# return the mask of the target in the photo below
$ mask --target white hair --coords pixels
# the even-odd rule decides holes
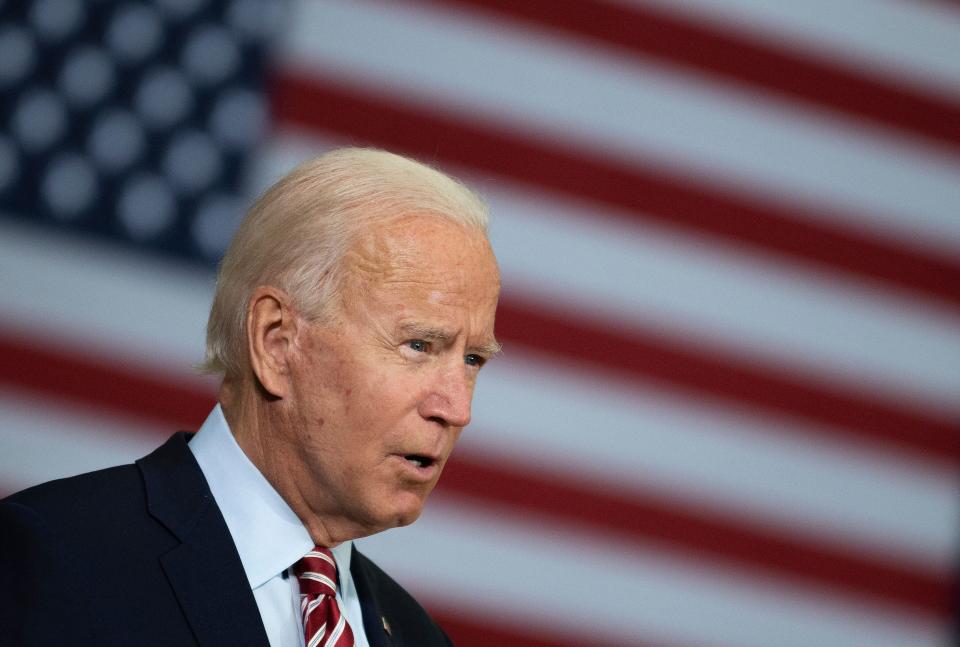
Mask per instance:
[[[375,149],[341,148],[300,165],[266,191],[246,213],[221,263],[207,327],[206,354],[200,371],[240,376],[246,352],[246,313],[253,290],[260,285],[274,285],[291,295],[299,311],[311,321],[321,321],[333,315],[332,305],[340,298],[342,260],[360,233],[372,225],[415,214],[430,214],[447,218],[486,235],[488,216],[487,207],[475,193],[454,179],[429,166],[395,154]]]

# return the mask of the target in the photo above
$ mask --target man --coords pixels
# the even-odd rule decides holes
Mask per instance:
[[[178,434],[135,465],[114,468],[34,487],[0,502],[0,643],[18,645],[334,645],[447,645],[450,641],[405,591],[351,545],[353,539],[416,521],[470,415],[472,393],[479,369],[499,348],[492,331],[499,288],[498,270],[486,236],[486,209],[469,190],[433,169],[382,151],[343,149],[301,166],[270,189],[246,215],[221,265],[209,323],[205,369],[224,374],[217,405],[196,435]]]

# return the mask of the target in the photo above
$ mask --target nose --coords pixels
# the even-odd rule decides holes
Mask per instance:
[[[467,373],[466,366],[461,362],[458,366],[452,367],[437,374],[432,386],[420,405],[419,412],[422,417],[436,421],[445,426],[464,427],[468,425],[471,419],[471,407],[474,382],[472,377]]]

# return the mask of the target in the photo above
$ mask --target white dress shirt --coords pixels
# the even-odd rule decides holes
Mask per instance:
[[[305,642],[299,603],[298,579],[286,570],[314,547],[311,537],[297,516],[248,458],[236,442],[218,403],[188,446],[197,460],[229,529],[258,607],[271,647],[303,647]],[[340,583],[337,592],[338,602],[352,629],[357,647],[369,647],[363,627],[360,603],[350,570],[352,542],[347,541],[332,549],[338,568]]]

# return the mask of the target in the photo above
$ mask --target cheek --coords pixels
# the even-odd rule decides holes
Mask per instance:
[[[354,384],[354,395],[353,400],[363,404],[373,403],[373,409],[382,409],[395,400],[398,394],[403,392],[407,388],[405,378],[402,372],[378,370],[374,368],[368,368]]]
[[[358,374],[356,366],[347,360],[339,359],[337,360],[318,364],[309,376],[308,388],[313,391],[307,395],[313,400],[314,410],[321,415],[329,415],[331,422],[336,418],[353,416],[358,402],[362,401],[362,383],[358,383]]]
[[[370,374],[363,376],[354,376],[354,380],[339,386],[337,392],[339,396],[334,404],[340,410],[343,422],[347,428],[345,432],[356,438],[362,438],[369,442],[384,432],[384,427],[392,421],[392,406],[385,387],[390,381],[384,378]]]

